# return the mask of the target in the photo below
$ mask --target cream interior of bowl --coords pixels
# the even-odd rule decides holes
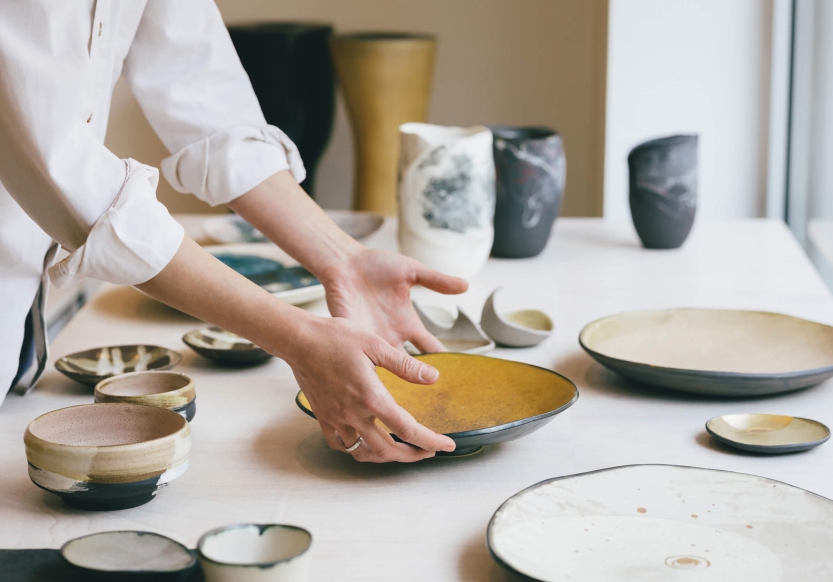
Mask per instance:
[[[120,376],[110,380],[97,388],[101,393],[114,396],[141,396],[171,392],[187,386],[190,382],[189,377],[176,373],[152,373],[132,376]]]
[[[31,423],[29,430],[34,436],[51,443],[73,446],[109,446],[131,444],[158,439],[174,434],[188,423],[181,415],[159,408],[128,404],[107,403],[77,406],[57,410],[39,417]]]
[[[833,366],[833,327],[781,314],[749,311],[683,309],[675,310],[627,313],[609,317],[590,324],[581,334],[582,343],[590,350],[611,358],[661,367],[705,371],[760,374],[787,373]]]
[[[216,562],[239,565],[269,564],[290,559],[303,553],[310,547],[312,539],[310,533],[303,529],[289,526],[275,525],[246,525],[236,526],[206,535],[200,543],[200,550],[205,557]]]
[[[61,551],[66,560],[79,567],[103,571],[121,571],[125,572],[136,571],[175,572],[191,566],[195,563],[195,559],[185,547],[164,536],[146,532],[124,531],[117,531],[94,534],[75,539],[67,543]]]

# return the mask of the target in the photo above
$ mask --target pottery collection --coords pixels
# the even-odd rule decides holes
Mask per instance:
[[[399,197],[399,237],[400,252],[416,259],[430,268],[459,277],[470,278],[484,266],[491,250],[494,238],[495,180],[491,132],[484,126],[462,127],[446,127],[421,123],[407,123],[400,127],[401,143]]]
[[[193,420],[196,412],[196,394],[193,380],[184,374],[170,371],[146,371],[121,375],[104,380],[96,385],[94,392],[95,403],[117,402],[153,406],[173,411],[182,416],[189,422]]]
[[[38,486],[61,497],[67,505],[87,510],[110,510],[136,507],[152,500],[157,491],[182,475],[187,470],[191,445],[190,424],[179,414],[159,407],[122,403],[97,403],[59,409],[42,415],[31,422],[23,436],[31,480]]]
[[[553,224],[559,212],[566,180],[566,160],[561,136],[551,129],[539,127],[490,126],[494,137],[494,160],[496,172],[496,204],[494,221],[495,235],[491,254],[496,257],[509,258],[526,258],[536,256],[543,250],[549,239]]]
[[[698,135],[678,135],[650,141],[635,147],[628,156],[631,213],[635,228],[644,246],[650,249],[673,249],[681,246],[686,239],[693,225],[696,209],[698,158]]]
[[[308,175],[301,185],[312,197],[315,193],[314,183],[317,166],[331,136],[335,114],[335,83],[328,43],[334,29],[329,24],[294,22],[263,22],[254,24],[229,26],[229,33],[241,62],[249,77],[267,123],[280,128],[297,146]]]

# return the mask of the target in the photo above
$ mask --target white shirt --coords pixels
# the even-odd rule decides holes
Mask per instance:
[[[126,286],[142,283],[159,273],[175,255],[184,232],[155,197],[159,171],[136,161],[119,159],[103,145],[113,88],[122,72],[154,130],[172,154],[161,165],[166,178],[177,191],[192,193],[213,205],[228,203],[279,171],[289,168],[299,182],[305,174],[297,149],[281,130],[266,124],[248,78],[239,61],[217,7],[209,0],[29,0],[0,2],[0,326],[0,403],[17,370],[25,318],[39,289],[45,284],[44,269],[59,288],[86,276]],[[49,269],[47,254],[54,241],[71,254]]]

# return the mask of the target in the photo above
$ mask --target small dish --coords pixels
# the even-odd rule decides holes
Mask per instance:
[[[139,371],[154,370],[165,370],[175,367],[181,360],[181,354],[163,347],[150,345],[123,345],[90,349],[65,356],[56,360],[55,365],[56,369],[74,381],[92,386],[107,378],[117,375]]]
[[[449,352],[472,354],[483,354],[495,349],[495,344],[483,331],[462,309],[458,309],[458,315],[451,326],[445,327],[451,317],[451,313],[440,307],[418,307],[418,303],[414,303],[417,313],[424,324],[428,322],[426,329],[439,340]],[[409,342],[405,344],[405,348],[412,356],[421,353]],[[432,329],[440,330],[435,333]]]
[[[96,403],[118,402],[154,406],[176,412],[190,422],[194,417],[196,410],[196,396],[194,383],[191,378],[179,372],[165,371],[146,371],[121,375],[106,379],[96,385],[94,392],[94,398]]]
[[[554,327],[552,320],[546,313],[538,310],[524,310],[501,314],[495,309],[494,303],[496,295],[501,289],[497,288],[488,298],[483,309],[481,319],[481,326],[484,332],[498,344],[511,347],[530,347],[540,344],[552,334]]]
[[[307,579],[312,539],[310,532],[300,527],[280,524],[240,524],[222,527],[208,532],[201,537],[197,546],[198,559],[202,567],[206,582],[300,582]]]
[[[779,454],[803,451],[819,446],[829,440],[831,433],[827,426],[814,420],[789,416],[766,414],[732,414],[712,418],[706,424],[706,430],[719,441],[734,447],[751,452],[770,454]]]
[[[107,531],[84,536],[73,539],[64,544],[60,550],[61,556],[70,564],[81,570],[86,579],[124,579],[133,580],[146,578],[150,580],[173,579],[196,567],[196,558],[185,546],[165,536],[145,531]]]
[[[189,332],[182,337],[182,341],[198,354],[206,358],[224,365],[237,366],[255,365],[270,359],[272,355],[244,338],[215,326],[206,326]]]
[[[183,474],[187,470],[191,444],[190,424],[179,414],[158,407],[121,403],[98,403],[58,409],[40,416],[30,423],[23,435],[30,479],[39,487],[59,496],[70,506],[92,510],[111,510],[135,507],[151,501],[158,490]]]
[[[290,258],[274,244],[236,244],[207,246],[203,248],[228,266],[283,301],[292,305],[297,305],[313,301],[325,297],[324,287],[308,270],[301,266],[287,266],[283,263]]]
[[[424,306],[415,301],[411,302],[419,318],[429,333],[436,336],[450,330],[453,326],[457,318],[453,313],[442,307],[436,306]]]
[[[474,453],[483,446],[513,440],[536,431],[572,405],[578,398],[578,390],[573,382],[553,371],[523,363],[477,355],[454,353],[434,353],[415,357],[433,366],[440,372],[439,380],[428,387],[409,383],[381,368],[377,368],[377,374],[396,401],[419,422],[435,432],[445,434],[455,441],[457,449],[451,453],[437,453],[437,456],[461,456]],[[305,394],[300,391],[295,401],[302,411],[315,418]]]
[[[243,243],[265,243],[269,241],[260,231],[256,229],[240,216],[232,214],[208,218],[202,224],[203,230],[208,237],[220,243],[226,244]],[[326,210],[325,212],[335,224],[353,238],[358,239],[366,238],[377,231],[382,225],[384,221],[384,216],[370,212],[343,210]]]

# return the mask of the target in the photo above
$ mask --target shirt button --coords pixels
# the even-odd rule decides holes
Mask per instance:
[[[88,123],[90,123],[92,118],[93,114],[91,113],[86,121]]]

